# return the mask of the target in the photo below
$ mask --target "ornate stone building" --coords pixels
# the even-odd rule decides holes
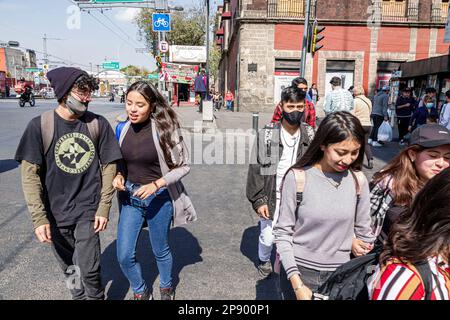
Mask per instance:
[[[444,43],[445,24],[447,20],[448,0],[337,0],[332,2],[325,0],[312,0],[312,19],[316,18],[319,24],[327,28],[321,33],[326,37],[320,42],[325,46],[312,57],[309,53],[306,63],[305,77],[309,83],[316,83],[321,97],[330,90],[329,79],[336,75],[341,77],[346,88],[352,85],[362,84],[370,95],[379,87],[387,83],[392,72],[398,69],[400,62],[418,60],[448,53],[448,44]],[[224,0],[215,35],[215,42],[222,50],[219,77],[219,89],[223,91],[230,89],[236,95],[236,110],[249,111],[272,111],[279,97],[282,88],[289,84],[290,80],[299,74],[306,0]]]

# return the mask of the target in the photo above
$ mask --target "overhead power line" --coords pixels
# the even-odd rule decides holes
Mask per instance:
[[[139,46],[141,46],[142,45],[135,40],[119,26],[107,15],[101,10],[102,15],[112,24],[124,34],[128,39],[132,41]]]

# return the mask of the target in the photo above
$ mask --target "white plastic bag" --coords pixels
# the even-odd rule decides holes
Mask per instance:
[[[378,141],[383,142],[388,142],[392,141],[392,136],[393,134],[391,126],[390,126],[388,121],[383,121],[383,123],[381,125],[378,130],[378,135],[377,137]]]

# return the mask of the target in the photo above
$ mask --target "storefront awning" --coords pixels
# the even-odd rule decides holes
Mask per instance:
[[[415,77],[428,75],[432,74],[445,73],[450,72],[450,55],[445,55],[426,59],[408,62],[403,63],[400,65],[400,69],[402,72],[402,78],[411,78]]]

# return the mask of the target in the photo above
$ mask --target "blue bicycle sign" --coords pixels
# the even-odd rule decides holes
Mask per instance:
[[[153,31],[170,31],[170,14],[167,14],[155,13],[153,14],[152,15],[152,19]]]

